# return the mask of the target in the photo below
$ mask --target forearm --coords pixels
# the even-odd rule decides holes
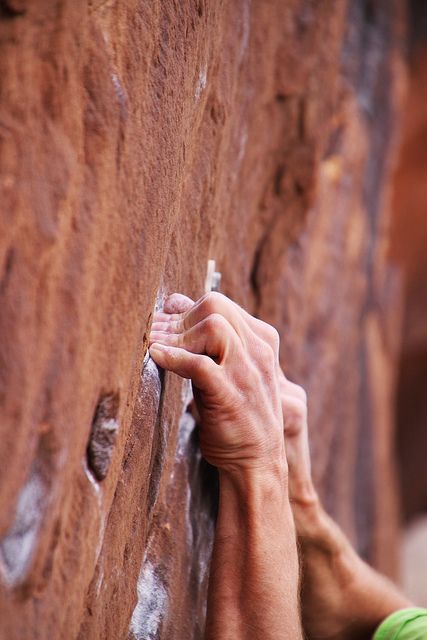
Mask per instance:
[[[206,635],[206,640],[287,639],[297,640],[302,637],[301,633],[298,598],[299,576],[295,531],[287,490],[287,479],[282,466],[264,471],[220,472],[220,503],[210,575]]]
[[[303,597],[303,602],[317,602],[318,607],[309,607],[305,614],[306,622],[309,628],[319,628],[322,604],[319,600],[325,599],[325,611],[327,602],[328,616],[324,618],[325,625],[321,629],[324,638],[362,639],[369,638],[384,618],[399,609],[411,606],[410,602],[398,591],[394,585],[367,565],[356,553],[343,533],[324,511],[319,502],[308,506],[294,506],[294,514],[296,519],[303,560],[303,568],[305,579]]]

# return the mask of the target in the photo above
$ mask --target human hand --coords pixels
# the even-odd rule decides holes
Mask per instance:
[[[284,425],[284,434],[286,454],[289,471],[289,493],[297,529],[300,535],[304,534],[307,518],[318,520],[320,506],[318,496],[313,484],[309,444],[307,416],[307,394],[302,387],[290,381],[280,368],[278,376]]]
[[[221,469],[261,469],[277,463],[286,471],[283,436],[283,423],[277,373],[279,340],[277,332],[266,324],[253,318],[225,296],[218,293],[209,293],[195,303],[178,294],[169,297],[162,313],[157,313],[152,326],[150,354],[159,366],[192,380],[196,404],[201,419],[200,444],[203,455],[212,464]]]
[[[388,615],[396,609],[410,606],[409,602],[387,581],[361,560],[339,527],[327,514],[321,504],[314,487],[312,478],[308,438],[307,413],[307,396],[302,388],[288,380],[281,371],[279,381],[284,421],[285,445],[289,471],[289,494],[297,535],[299,539],[303,578],[301,598],[302,619],[307,637],[331,638],[347,640],[371,637],[377,625]]]

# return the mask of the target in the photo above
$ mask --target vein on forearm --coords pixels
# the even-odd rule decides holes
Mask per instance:
[[[207,637],[219,640],[232,637],[236,640],[259,637],[267,638],[300,638],[299,611],[299,574],[294,525],[287,494],[287,485],[274,475],[260,480],[251,481],[247,484],[225,477],[221,478],[220,505],[210,579]],[[227,619],[227,632],[223,627],[223,619]],[[227,633],[233,628],[233,636]]]

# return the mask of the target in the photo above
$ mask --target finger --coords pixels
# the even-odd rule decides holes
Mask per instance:
[[[182,294],[178,293],[174,293],[167,297],[164,303],[163,308],[164,312],[170,314],[179,314],[184,313],[193,307],[195,303],[191,298]]]
[[[307,394],[303,387],[297,384],[290,381],[285,375],[281,369],[279,381],[282,395],[292,397],[298,398],[303,404],[306,409],[307,403]]]
[[[174,293],[167,297],[164,303],[162,311],[156,311],[153,318],[152,329],[159,330],[165,330],[173,328],[169,323],[177,322],[182,320],[182,314],[191,308],[195,303],[191,298],[179,293]]]
[[[194,306],[183,318],[184,326],[187,326],[189,322],[199,320],[205,315],[212,313],[219,313],[227,319],[244,341],[253,336],[253,334],[264,341],[272,347],[278,363],[280,340],[279,334],[276,329],[267,323],[252,316],[236,303],[225,296],[217,292],[211,292],[200,299]]]
[[[275,352],[278,360],[280,339],[278,333],[275,328],[264,322],[253,317],[233,301],[218,292],[212,292],[202,297],[195,304],[190,298],[177,293],[171,295],[165,304],[164,311],[169,310],[174,313],[156,313],[152,327],[153,331],[167,331],[171,333],[179,333],[191,327],[213,313],[218,313],[224,316],[244,341],[250,334],[254,334],[269,344]],[[187,306],[187,311],[181,314],[174,312]]]
[[[223,315],[232,323],[233,322],[233,318],[238,316],[245,321],[248,327],[259,337],[263,339],[272,346],[278,349],[280,341],[278,332],[274,327],[263,321],[253,316],[235,302],[223,295],[217,292],[212,292],[200,299],[200,302],[206,303],[206,297],[212,299],[214,303],[220,305],[218,308],[218,312],[224,311]],[[223,305],[224,300],[228,302],[230,306],[226,311]]]
[[[277,332],[274,327],[263,321],[255,317],[250,314],[243,308],[236,304],[236,306],[241,316],[255,333],[260,337],[269,342],[277,339]]]
[[[218,384],[218,380],[221,370],[219,366],[210,358],[204,355],[194,354],[184,349],[154,343],[150,349],[150,355],[156,363],[160,367],[177,374],[184,378],[191,379],[197,388],[206,392],[214,392]]]
[[[242,318],[235,303],[225,296],[217,292],[211,292],[199,299],[182,317],[184,329],[188,329],[197,324],[212,314],[218,314],[224,317],[231,325],[239,335],[243,334],[248,323],[242,323]]]
[[[307,423],[301,407],[302,403],[301,399],[294,396],[286,396],[282,398],[282,407],[284,419],[284,433],[285,447],[289,472],[289,492],[291,499],[308,500],[312,497],[313,487],[311,473],[311,464],[308,435],[307,427]]]
[[[231,351],[235,352],[241,348],[241,344],[236,333],[233,328],[221,314],[212,314],[200,322],[183,333],[170,333],[166,331],[152,331],[150,335],[150,341],[153,343],[158,343],[175,347],[184,348],[192,353],[205,354],[222,362]]]
[[[172,319],[172,315],[169,319],[160,319],[156,317],[151,326],[151,332],[162,331],[160,332],[175,333],[181,333],[185,330],[181,316],[175,316],[174,317],[179,319]]]
[[[182,314],[172,314],[166,313],[162,311],[156,311],[154,314],[153,318],[153,322],[158,322],[156,321],[164,322],[168,322],[172,320],[176,320],[182,317]]]
[[[242,324],[242,318],[235,303],[225,296],[216,292],[212,292],[202,297],[195,303],[189,304],[190,299],[180,294],[173,294],[168,298],[172,303],[170,309],[176,309],[180,303],[188,305],[188,309],[183,313],[174,313],[168,314],[164,312],[155,314],[152,326],[152,331],[163,331],[171,333],[180,333],[191,328],[212,314],[218,314],[223,316],[234,328],[239,335],[243,334],[247,323]]]

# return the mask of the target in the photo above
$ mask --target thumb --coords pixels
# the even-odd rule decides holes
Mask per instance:
[[[209,356],[191,353],[185,349],[157,343],[154,343],[150,348],[150,355],[157,365],[184,378],[191,379],[197,388],[206,392],[213,392],[217,387],[220,368]]]

